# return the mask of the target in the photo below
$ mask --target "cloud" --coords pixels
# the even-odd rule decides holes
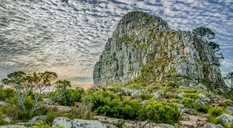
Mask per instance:
[[[139,0],[98,0],[80,1],[76,0],[65,2],[56,0],[26,1],[14,1],[2,0],[0,8],[0,59],[1,71],[8,73],[15,70],[34,71],[52,70],[56,72],[61,76],[65,77],[84,76],[92,76],[93,67],[102,51],[107,40],[112,34],[122,16],[128,12],[134,10],[141,10],[160,17],[167,21],[172,29],[191,30],[200,26],[205,26],[211,28],[216,34],[216,41],[220,44],[224,54],[228,60],[224,61],[223,64],[231,67],[229,64],[230,53],[224,52],[225,48],[233,49],[232,37],[233,19],[233,4],[231,0],[225,1],[198,1],[190,0],[186,1],[176,0]],[[8,71],[8,67],[14,67]]]

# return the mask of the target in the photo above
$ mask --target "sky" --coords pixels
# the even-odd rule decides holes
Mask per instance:
[[[0,0],[0,79],[4,78],[9,73],[20,70],[30,73],[35,71],[40,72],[47,70],[57,72],[60,78],[67,78],[80,83],[87,82],[92,82],[92,76],[95,63],[97,62],[107,40],[112,34],[121,18],[130,11],[140,10],[148,13],[152,15],[158,16],[165,20],[172,29],[190,31],[200,26],[208,27],[216,33],[214,41],[220,44],[221,51],[226,59],[221,60],[221,70],[223,75],[233,70],[233,0]]]

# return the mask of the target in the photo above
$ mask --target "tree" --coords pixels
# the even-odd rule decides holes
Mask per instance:
[[[193,33],[198,39],[202,39],[201,40],[206,42],[208,40],[214,39],[215,38],[215,34],[211,29],[204,27],[199,27],[195,29],[193,29]]]
[[[56,89],[59,90],[66,90],[67,87],[71,87],[71,82],[67,80],[58,80],[55,84]]]
[[[32,92],[36,93],[32,96],[34,96],[34,102],[31,109],[29,111],[31,115],[35,110],[36,110],[42,107],[38,103],[39,99],[42,94],[43,91],[48,87],[52,85],[52,81],[57,78],[57,74],[55,72],[51,72],[47,71],[40,73],[27,74],[21,71],[17,71],[7,75],[7,78],[4,78],[2,81],[3,85],[8,85],[12,87],[16,90],[17,94],[18,105],[22,111],[26,111],[26,109],[25,102],[30,93]]]

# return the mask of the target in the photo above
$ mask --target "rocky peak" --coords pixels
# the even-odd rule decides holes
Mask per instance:
[[[104,50],[95,66],[93,75],[95,84],[109,84],[121,82],[125,83],[132,82],[141,83],[143,86],[151,83],[162,82],[176,81],[184,84],[204,82],[207,83],[215,83],[221,81],[221,75],[218,67],[219,63],[217,58],[214,53],[213,49],[205,42],[196,42],[192,33],[192,32],[173,30],[169,28],[168,24],[159,17],[153,16],[143,12],[135,11],[127,14],[121,19],[111,38],[107,42]]]

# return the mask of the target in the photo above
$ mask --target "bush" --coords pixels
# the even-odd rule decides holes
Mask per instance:
[[[173,124],[177,123],[181,119],[181,115],[178,109],[175,105],[167,103],[159,103],[155,101],[156,102],[151,102],[145,105],[141,108],[140,117],[141,120],[149,120],[158,123],[166,123]]]
[[[152,98],[154,96],[151,94],[141,94],[140,97],[142,100],[148,100]]]
[[[208,114],[212,116],[217,117],[221,115],[223,113],[224,109],[220,107],[213,107],[209,109]]]
[[[132,119],[137,117],[137,113],[140,107],[140,105],[138,101],[137,100],[133,100],[126,98],[127,99],[122,99],[109,91],[97,91],[90,96],[85,99],[90,101],[93,103],[92,110],[97,110],[97,113],[100,114],[107,116],[118,118]],[[84,101],[85,100],[81,101],[84,102]]]
[[[195,108],[194,104],[194,100],[190,98],[186,98],[186,97],[182,99],[181,102],[185,107],[190,108]]]
[[[9,108],[9,105],[3,105],[0,110],[0,111],[4,113],[1,114],[3,114],[11,118],[12,118],[13,121],[17,120],[18,119],[19,119],[21,112],[20,114],[21,111],[19,107],[14,105],[11,105]]]
[[[56,91],[51,93],[50,96],[53,100],[57,102],[61,105],[65,105],[72,106],[74,105],[74,102],[79,102],[81,101],[81,97],[84,93],[84,90],[82,89],[66,89],[65,91],[61,91],[57,90]]]
[[[5,101],[15,96],[16,95],[16,91],[13,89],[8,88],[6,89],[0,89],[0,99],[1,101]]]
[[[219,107],[212,107],[214,108],[210,108],[208,111],[208,115],[207,118],[209,122],[216,124],[216,123],[220,123],[219,120],[216,119],[216,117],[220,116],[223,112],[224,111],[223,108]]]
[[[4,125],[9,123],[3,119],[2,116],[2,112],[0,110],[0,125]]]
[[[200,98],[198,94],[196,93],[186,93],[185,92],[184,97],[190,98],[195,100]]]
[[[176,83],[174,82],[169,82],[167,85],[168,87],[177,88],[180,86]]]

